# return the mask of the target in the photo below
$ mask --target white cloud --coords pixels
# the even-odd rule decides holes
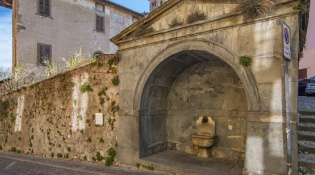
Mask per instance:
[[[0,67],[4,67],[9,68],[7,67],[12,67],[12,14],[10,9],[8,9],[0,7]]]

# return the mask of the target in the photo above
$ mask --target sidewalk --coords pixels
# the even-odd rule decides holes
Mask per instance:
[[[123,174],[130,175],[163,175],[163,173],[159,173],[151,171],[142,171],[135,169],[124,167],[117,167],[113,166],[109,167],[104,165],[95,163],[77,162],[70,161],[57,159],[47,158],[31,155],[13,154],[4,152],[0,152],[0,175],[7,175],[18,174],[20,175],[29,174],[33,175],[34,174],[65,175],[65,174],[78,175],[94,175],[98,174],[103,175],[125,175]]]

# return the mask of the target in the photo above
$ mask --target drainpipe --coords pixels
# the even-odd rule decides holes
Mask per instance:
[[[291,136],[291,132],[292,132],[291,128],[291,124],[290,107],[290,94],[289,89],[290,91],[289,84],[288,67],[288,62],[289,62],[286,58],[285,61],[285,88],[286,106],[286,125],[287,143],[287,165],[288,175],[292,175],[292,151]]]

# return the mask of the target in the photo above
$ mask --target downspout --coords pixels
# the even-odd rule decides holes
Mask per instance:
[[[285,88],[286,106],[286,125],[287,143],[287,163],[288,175],[292,175],[292,151],[291,134],[292,130],[291,129],[291,124],[290,107],[290,94],[289,89],[290,91],[289,84],[288,67],[288,60],[285,60]]]

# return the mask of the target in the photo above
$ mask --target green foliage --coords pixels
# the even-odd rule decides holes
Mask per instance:
[[[112,130],[114,129],[114,125],[115,119],[108,119],[108,123],[111,127],[111,131]]]
[[[93,162],[97,161],[96,160],[96,158],[94,157],[92,157]]]
[[[241,56],[239,59],[241,65],[245,66],[246,67],[250,66],[252,61],[252,58],[248,56]]]
[[[100,152],[97,152],[96,154],[96,158],[98,161],[102,161],[104,158],[105,157],[101,156]]]
[[[106,96],[106,91],[109,89],[106,87],[104,88],[100,91],[98,93],[99,98],[100,102],[100,105],[103,105],[105,102],[105,98],[102,96]]]
[[[3,150],[3,146],[1,144],[0,146],[0,150]]]
[[[245,20],[250,19],[254,19],[259,17],[264,16],[271,13],[275,7],[276,3],[275,0],[241,0],[237,9],[239,11],[244,14],[243,15]]]
[[[115,86],[119,85],[120,82],[119,77],[120,76],[114,76],[114,78],[112,80],[112,84]]]
[[[108,156],[106,157],[105,164],[108,166],[112,165],[114,161],[116,156],[116,152],[114,148],[110,148],[107,152]]]
[[[87,142],[91,143],[92,142],[92,138],[90,137],[88,137]]]
[[[115,158],[117,153],[116,153],[115,149],[111,147],[108,151],[108,156],[113,157]]]
[[[119,56],[117,55],[115,55],[115,56],[111,58],[108,60],[108,64],[110,69],[114,66],[112,65],[118,65],[118,64],[120,60]]]
[[[149,27],[145,25],[143,25],[141,26],[134,31],[132,35],[133,37],[137,37],[144,36],[155,31],[152,27]]]
[[[183,25],[183,21],[180,21],[176,18],[174,18],[171,23],[172,24],[169,24],[170,29],[171,28],[181,25]]]
[[[106,92],[108,89],[109,88],[105,87],[100,91],[99,90],[98,94],[100,97],[104,95],[105,97],[106,93]]]
[[[88,84],[86,83],[82,85],[81,88],[81,92],[83,93],[93,91],[92,87]]]
[[[206,15],[202,12],[197,11],[195,12],[194,12],[189,15],[188,15],[187,19],[187,23],[190,24],[197,21],[204,20],[206,19]]]
[[[102,137],[101,139],[100,137],[99,142],[104,143],[104,139]]]
[[[100,97],[100,105],[103,105],[105,103],[105,99],[102,97]]]
[[[8,139],[8,135],[6,135],[5,138],[4,142],[7,143]]]
[[[110,108],[112,113],[113,113],[114,116],[115,114],[115,113],[119,111],[119,107],[118,103],[117,106],[115,101],[112,101],[111,104],[111,108]]]
[[[11,147],[10,152],[16,152],[17,151],[16,147]]]
[[[69,147],[67,147],[67,149],[70,153],[71,152],[71,148]]]
[[[63,157],[62,153],[57,153],[57,158],[62,158]]]
[[[64,158],[69,158],[69,156],[67,152],[64,156]]]
[[[154,169],[153,165],[149,165],[149,166],[138,163],[136,165],[137,169],[138,168],[142,167],[152,171],[154,171]]]
[[[84,160],[87,161],[87,156],[84,156]]]
[[[54,153],[51,153],[51,158],[54,158]]]

